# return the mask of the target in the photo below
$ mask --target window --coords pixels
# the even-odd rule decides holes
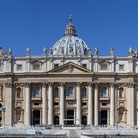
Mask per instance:
[[[40,70],[40,64],[39,63],[35,63],[34,65],[33,63],[33,70]]]
[[[100,69],[103,70],[107,70],[107,63],[101,63],[100,65]]]
[[[102,103],[102,106],[106,106],[108,104],[106,103]]]
[[[58,97],[58,88],[57,86],[54,90],[54,96],[55,98]]]
[[[22,97],[21,94],[21,88],[17,88],[17,98],[21,98]]]
[[[73,87],[68,87],[67,96],[72,97],[73,97]]]
[[[40,88],[36,87],[34,89],[34,97],[39,97],[39,89]]]
[[[59,65],[58,64],[54,64],[54,69],[58,68]]]
[[[38,106],[40,104],[38,103],[34,103],[34,105]]]
[[[82,89],[82,97],[86,97],[86,88],[84,86]]]
[[[107,89],[106,87],[102,87],[101,90],[101,97],[106,97],[106,93]]]
[[[87,68],[87,64],[82,64],[82,67],[86,69]]]
[[[86,106],[86,102],[83,102],[82,105],[85,106]]]
[[[59,105],[59,103],[57,102],[55,102],[54,105]]]
[[[22,64],[17,64],[16,67],[17,71],[21,71],[22,69]]]
[[[125,65],[121,64],[119,66],[119,71],[123,71],[124,70],[124,66]]]

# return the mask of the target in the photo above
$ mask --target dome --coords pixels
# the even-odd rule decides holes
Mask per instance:
[[[72,23],[72,19],[70,16],[69,20],[69,24],[66,27],[65,33],[64,37],[63,37],[56,42],[53,46],[53,47],[50,48],[50,55],[86,55],[84,56],[88,55],[91,55],[91,50],[85,42],[80,38],[76,35],[76,31],[75,27]]]

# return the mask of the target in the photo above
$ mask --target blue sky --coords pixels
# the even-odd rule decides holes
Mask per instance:
[[[31,55],[42,55],[42,51],[44,46],[48,49],[59,39],[64,36],[65,28],[69,21],[69,15],[72,14],[73,22],[76,28],[78,37],[82,38],[89,46],[93,52],[95,47],[99,47],[99,55],[109,55],[111,47],[114,47],[116,57],[117,56],[124,56],[128,55],[128,50],[131,45],[133,49],[138,49],[138,0],[0,0],[0,46],[7,52],[8,47],[12,47],[14,57],[15,56],[24,56],[27,47],[30,47],[31,51]]]

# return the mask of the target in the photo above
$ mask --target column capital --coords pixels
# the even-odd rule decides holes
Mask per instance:
[[[12,83],[11,82],[7,82],[6,84],[5,82],[5,87],[7,88],[11,88],[12,87]]]
[[[111,84],[110,82],[110,87],[112,87],[113,88],[115,84],[113,81]]]
[[[52,86],[53,82],[48,82],[48,85],[51,86]]]
[[[43,86],[41,87],[46,87],[46,84],[48,83],[44,82],[40,84]]]
[[[65,82],[60,82],[60,86],[62,86],[62,88],[65,84]]]
[[[92,86],[93,83],[91,82],[86,83],[89,85],[87,86]]]
[[[136,85],[135,84],[134,82],[130,82],[129,84],[128,82],[128,87],[131,88],[132,88]]]
[[[29,88],[30,87],[30,83],[26,83],[24,84],[25,88]]]
[[[81,82],[80,84],[80,82],[76,82],[76,86],[79,87],[80,87]]]

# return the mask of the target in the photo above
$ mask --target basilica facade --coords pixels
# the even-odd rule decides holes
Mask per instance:
[[[30,49],[26,48],[26,56],[13,56],[11,47],[6,53],[1,47],[0,50],[0,114],[1,112],[0,121],[1,126],[21,126],[44,125],[59,125],[63,126],[70,125],[77,125],[100,126],[98,125],[114,126],[118,125],[125,126],[138,126],[138,66],[137,53],[131,47],[128,51],[128,56],[115,56],[113,47],[109,50],[110,54],[107,56],[100,56],[97,46],[92,54],[90,47],[82,39],[77,36],[75,27],[72,22],[72,18],[70,16],[69,23],[66,27],[64,36],[55,43],[48,51],[45,47],[43,50],[43,54],[39,56],[35,56],[31,55]]]

